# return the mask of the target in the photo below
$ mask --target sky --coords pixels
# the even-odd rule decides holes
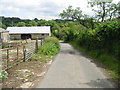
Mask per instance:
[[[89,14],[87,15],[93,16],[94,14],[94,13],[89,6],[89,9],[88,7],[87,0],[0,0],[0,16],[11,17],[18,17],[22,19],[35,19],[33,18],[44,19],[49,20],[54,19],[58,19],[60,18],[59,15],[62,11],[70,5],[74,6],[73,7],[73,8],[80,7],[84,14]],[[116,3],[120,1],[120,0],[113,0],[114,3]]]

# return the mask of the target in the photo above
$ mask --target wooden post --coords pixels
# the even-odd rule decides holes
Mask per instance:
[[[9,65],[8,66],[9,60],[9,49],[7,49],[7,69]]]
[[[38,37],[36,40],[35,51],[37,54],[38,50]]]
[[[19,49],[17,45],[17,61],[19,58]]]
[[[42,45],[42,38],[41,40],[41,47]]]
[[[24,58],[23,56],[23,62],[25,62],[26,58],[26,48],[27,47],[23,46],[23,54]]]

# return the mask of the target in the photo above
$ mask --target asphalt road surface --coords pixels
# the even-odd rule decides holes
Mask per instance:
[[[79,52],[70,45],[66,43],[60,43],[61,47],[61,51],[60,52],[55,58],[55,60],[52,64],[45,76],[41,83],[36,87],[39,88],[114,88],[113,83],[108,80],[108,76],[107,78],[98,66],[93,63],[92,63],[90,59],[86,57]]]

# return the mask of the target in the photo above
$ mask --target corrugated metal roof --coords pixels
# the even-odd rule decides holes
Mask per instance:
[[[28,34],[35,33],[33,34],[38,33],[50,33],[50,26],[42,26],[40,27],[8,27],[7,30],[8,30],[10,34]]]

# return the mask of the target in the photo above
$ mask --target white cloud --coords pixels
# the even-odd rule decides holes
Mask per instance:
[[[1,0],[2,3],[7,3],[14,4],[18,6],[33,6],[38,5],[41,0]]]
[[[31,19],[35,18],[44,19],[52,19],[59,18],[59,13],[60,13],[66,8],[70,5],[74,6],[73,7],[73,8],[80,7],[83,12],[84,13],[88,14],[93,15],[93,11],[92,13],[91,8],[87,8],[87,0],[0,0],[0,11],[1,11],[0,15],[9,16],[14,16],[22,18],[27,18]],[[113,0],[116,4],[119,0]]]

